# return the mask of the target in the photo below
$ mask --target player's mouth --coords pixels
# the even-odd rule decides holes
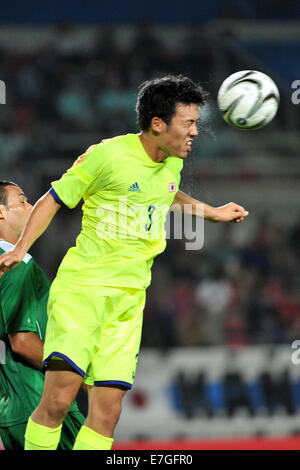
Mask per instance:
[[[187,141],[186,146],[189,153],[192,149],[192,140],[191,139]]]

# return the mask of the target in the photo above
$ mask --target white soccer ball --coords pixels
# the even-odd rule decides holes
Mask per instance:
[[[217,100],[219,109],[224,120],[231,125],[240,129],[251,130],[262,128],[274,118],[278,108],[280,97],[278,89],[273,80],[267,75],[257,71],[249,70],[245,70],[234,73],[224,80],[218,92]]]

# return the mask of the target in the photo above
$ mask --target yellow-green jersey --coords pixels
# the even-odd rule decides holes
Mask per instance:
[[[180,183],[180,174],[183,164],[182,158],[169,157],[160,163],[153,161],[145,151],[138,134],[128,134],[103,141],[99,144],[91,146],[58,181],[53,182],[50,192],[55,199],[70,208],[74,208],[83,198],[83,208],[82,229],[76,241],[76,246],[69,249],[60,266],[57,275],[58,279],[80,284],[140,288],[147,288],[151,279],[151,268],[154,257],[165,249],[166,243],[165,222],[168,211],[173,202]]]

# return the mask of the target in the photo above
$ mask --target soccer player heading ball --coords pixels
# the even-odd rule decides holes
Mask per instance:
[[[111,138],[89,148],[58,181],[53,182],[50,190],[37,202],[32,210],[25,229],[14,250],[0,257],[0,271],[4,272],[18,264],[34,241],[44,232],[61,205],[73,208],[83,199],[82,229],[75,245],[65,255],[51,288],[48,307],[48,321],[44,350],[44,362],[46,373],[43,397],[27,424],[25,449],[56,449],[64,418],[83,381],[89,385],[89,409],[86,421],[79,432],[74,446],[76,450],[110,449],[113,442],[113,433],[120,415],[123,396],[132,386],[140,344],[143,311],[145,303],[145,290],[150,282],[153,259],[166,248],[164,222],[169,207],[176,202],[184,210],[188,206],[189,213],[196,214],[200,205],[206,219],[215,222],[241,222],[248,213],[243,207],[234,203],[215,208],[194,199],[178,190],[183,162],[191,150],[193,141],[198,135],[198,126],[205,94],[200,86],[185,76],[167,76],[143,83],[140,88],[136,108],[141,132]]]

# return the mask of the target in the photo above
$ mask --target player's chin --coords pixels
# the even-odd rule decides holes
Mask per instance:
[[[180,152],[178,152],[177,157],[182,159],[186,159],[189,155],[190,152],[186,150]]]

